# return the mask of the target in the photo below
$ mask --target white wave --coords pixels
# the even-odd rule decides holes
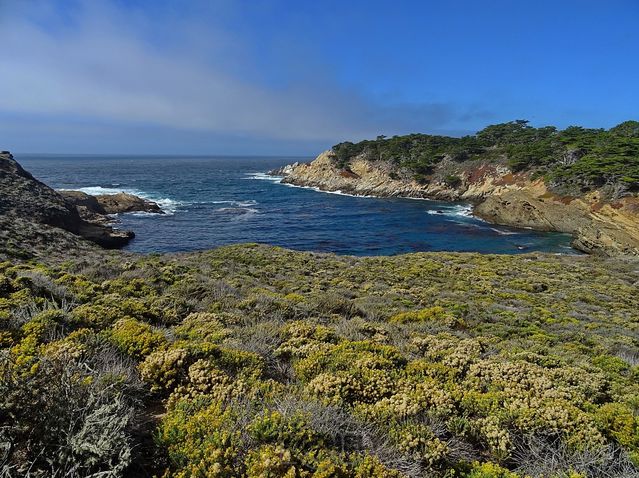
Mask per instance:
[[[133,216],[140,217],[153,217],[158,216],[158,213],[149,212],[145,211],[135,211],[131,212],[127,212],[126,214]]]
[[[372,195],[357,194],[345,193],[340,190],[332,191],[326,191],[322,190],[319,188],[311,188],[319,192],[323,192],[329,194],[333,194],[343,196],[353,197],[360,198],[373,198],[384,199],[379,197]]]
[[[182,201],[178,201],[168,198],[156,199],[152,197],[139,196],[151,200],[159,205],[162,210],[167,214],[175,214],[180,207],[187,205],[187,203]]]
[[[473,217],[471,205],[457,205],[453,206],[445,205],[438,209],[432,209],[425,212],[431,215],[440,215],[460,217]]]
[[[489,228],[493,231],[500,235],[515,235],[522,234],[519,232],[506,230],[502,230],[495,228]]]
[[[86,187],[71,189],[60,189],[63,191],[67,191],[71,190],[84,192],[86,194],[95,196],[96,195],[113,195],[121,193],[127,193],[155,202],[162,210],[166,215],[173,215],[182,206],[188,204],[187,202],[179,201],[169,198],[161,197],[157,194],[149,193],[131,188],[122,188],[95,186]],[[150,215],[155,213],[145,213],[145,215]],[[143,215],[136,213],[126,213],[130,214]]]
[[[259,203],[255,200],[218,200],[216,201],[210,201],[209,204],[228,204],[233,207],[244,208],[257,205]]]
[[[89,195],[112,195],[122,193],[122,192],[132,194],[139,194],[139,191],[131,189],[96,186],[91,186],[89,187],[76,188],[68,189],[61,189],[61,191],[79,191]]]
[[[215,212],[221,214],[230,218],[230,221],[241,221],[246,220],[251,217],[255,215],[260,214],[260,211],[254,208],[244,207],[223,207],[215,210]]]
[[[215,210],[215,211],[222,212],[228,212],[244,214],[245,213],[256,213],[260,212],[257,209],[245,207],[223,207]]]
[[[247,173],[245,178],[242,179],[257,180],[263,180],[275,182],[279,182],[285,177],[283,176],[276,176],[265,173],[257,172],[259,173]]]
[[[344,196],[360,198],[371,198],[383,199],[385,198],[373,195],[354,194],[342,192],[341,190],[329,191],[331,190],[324,190],[318,187],[312,186],[306,186],[298,185],[287,183],[281,183],[283,186],[295,188],[307,189],[322,193],[329,194]],[[412,199],[411,197],[406,199]]]
[[[458,205],[453,208],[453,214],[457,216],[466,217],[471,217],[473,216],[472,212],[473,208],[472,205],[469,205],[466,204],[462,205]]]

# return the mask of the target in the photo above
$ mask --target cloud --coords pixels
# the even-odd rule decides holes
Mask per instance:
[[[446,104],[400,105],[383,106],[357,92],[342,87],[333,80],[329,68],[302,77],[290,70],[290,80],[284,85],[266,81],[259,70],[251,45],[238,34],[224,29],[223,20],[233,6],[231,2],[208,2],[204,17],[195,9],[174,17],[159,9],[152,13],[110,2],[85,0],[67,3],[65,8],[50,2],[20,2],[20,6],[2,10],[0,60],[0,113],[28,115],[51,120],[64,117],[113,122],[122,125],[149,125],[165,129],[246,137],[315,142],[370,137],[381,133],[392,134],[409,130],[422,131],[444,127],[458,115],[454,107]],[[291,47],[299,55],[299,44]],[[286,49],[278,53],[286,57]]]

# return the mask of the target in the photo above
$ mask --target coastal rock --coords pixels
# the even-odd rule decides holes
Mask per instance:
[[[159,214],[164,214],[164,212],[157,203],[128,193],[106,194],[93,196],[80,191],[59,191],[64,198],[79,208],[84,208],[87,212],[100,215],[133,212],[145,212]]]
[[[164,214],[164,212],[157,203],[128,193],[116,193],[118,194],[106,195],[100,195],[96,196],[97,201],[107,214],[112,214],[130,212],[145,212],[157,214]]]
[[[610,256],[623,255],[639,256],[639,198],[630,195],[611,201],[596,190],[576,198],[553,194],[543,180],[530,178],[526,173],[513,173],[505,164],[476,161],[456,162],[446,158],[439,162],[428,176],[418,182],[410,172],[400,170],[391,162],[367,160],[363,157],[354,157],[345,168],[339,166],[334,153],[330,150],[322,153],[311,163],[298,163],[279,169],[280,175],[284,175],[283,183],[317,188],[321,190],[382,197],[424,198],[448,201],[467,201],[474,204],[474,214],[491,223],[537,230],[569,233],[573,235],[572,246],[584,252]]]
[[[283,167],[272,170],[267,173],[268,174],[272,176],[286,176],[292,173],[300,164],[299,162],[295,162],[294,164],[288,165],[283,166]]]
[[[60,195],[64,197],[67,202],[75,206],[82,219],[90,222],[105,225],[112,223],[112,218],[108,217],[106,212],[100,204],[95,196],[89,195],[80,191],[58,191]]]
[[[134,236],[133,232],[118,230],[101,223],[88,221],[81,216],[76,206],[50,187],[39,181],[21,167],[9,152],[1,152],[0,157],[0,216],[6,222],[10,223],[21,224],[35,233],[44,226],[49,226],[61,229],[89,240],[107,248],[119,248],[127,244]],[[51,230],[47,227],[47,232],[41,237],[51,237]]]
[[[638,206],[637,198],[627,197],[612,203],[603,202],[600,195],[593,193],[578,198],[558,196],[546,191],[541,195],[537,189],[512,190],[489,197],[475,207],[474,211],[476,215],[490,222],[498,224],[544,231],[555,231],[573,234],[572,247],[587,253],[609,256],[626,255],[639,256],[639,217],[636,213]]]
[[[511,171],[499,165],[475,162],[472,168],[466,168],[464,164],[445,160],[438,166],[438,171],[425,181],[418,181],[407,171],[400,170],[390,161],[370,161],[362,157],[357,157],[350,162],[347,168],[341,168],[337,165],[335,154],[330,150],[322,153],[310,163],[298,163],[281,168],[279,172],[284,176],[282,182],[295,185],[313,187],[327,191],[338,191],[349,194],[366,196],[422,198],[450,201],[468,201],[475,202],[499,191],[507,189],[506,185],[500,180]],[[451,176],[459,179],[459,184],[451,185],[450,180]]]

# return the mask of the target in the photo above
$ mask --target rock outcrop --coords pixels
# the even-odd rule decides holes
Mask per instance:
[[[118,194],[100,195],[95,196],[98,203],[107,214],[113,214],[131,212],[144,212],[158,214],[164,214],[164,212],[157,203],[128,193],[116,193]]]
[[[75,206],[83,219],[105,225],[113,221],[108,215],[121,213],[134,212],[145,212],[157,214],[164,214],[164,212],[157,203],[128,193],[106,194],[93,196],[80,191],[75,191],[63,190],[58,192],[65,200]]]
[[[486,162],[478,161],[456,162],[446,158],[437,165],[426,181],[419,182],[408,172],[389,162],[367,160],[363,157],[355,157],[344,169],[339,166],[332,151],[326,151],[309,163],[295,163],[271,173],[283,176],[283,183],[351,194],[390,197],[425,198],[448,201],[467,201],[473,203],[475,215],[492,223],[538,230],[565,232],[573,235],[572,246],[584,252],[610,256],[619,255],[639,256],[639,198],[631,195],[612,201],[605,199],[604,195],[596,191],[577,197],[569,197],[552,193],[542,179],[533,179],[526,173],[514,173],[502,162]]]
[[[106,248],[119,248],[127,244],[134,236],[133,232],[118,230],[99,222],[91,222],[82,218],[76,206],[50,187],[39,181],[21,167],[13,158],[9,152],[3,151],[0,155],[0,216],[5,224],[12,224],[16,227],[23,226],[37,236],[39,231],[43,232],[42,237],[53,237],[54,228],[60,229],[89,240]],[[64,234],[59,237],[70,238]]]

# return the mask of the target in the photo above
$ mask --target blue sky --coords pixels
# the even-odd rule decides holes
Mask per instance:
[[[464,135],[491,124],[525,117],[536,125],[609,127],[627,119],[639,119],[639,0],[538,0],[531,2],[497,0],[381,1],[194,0],[0,0],[0,148],[21,152],[81,153],[257,154],[312,155],[340,141],[414,132]]]

